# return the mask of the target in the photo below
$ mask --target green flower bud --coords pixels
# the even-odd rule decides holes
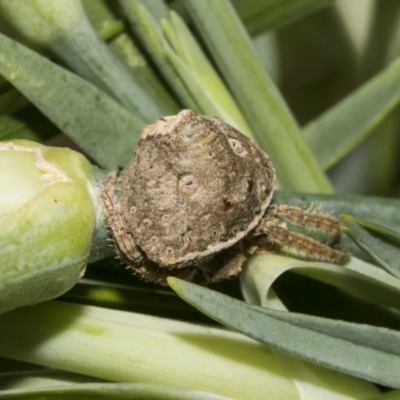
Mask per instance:
[[[39,45],[46,46],[51,44],[79,23],[83,17],[84,13],[82,5],[80,0],[4,0],[0,0],[0,13],[3,14],[19,33],[32,42]]]
[[[101,173],[87,161],[84,156],[69,149],[48,147],[33,142],[22,140],[0,142],[0,312],[50,299],[60,295],[72,287],[83,274],[89,256],[96,226],[102,225],[101,211],[97,203],[96,183],[100,181]]]

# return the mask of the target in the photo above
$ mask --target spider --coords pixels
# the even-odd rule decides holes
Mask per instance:
[[[178,115],[159,118],[156,123],[145,128],[133,159],[124,175],[120,176],[120,168],[115,169],[106,178],[101,196],[106,219],[111,231],[118,254],[143,279],[165,285],[167,276],[174,276],[203,285],[238,276],[247,254],[259,251],[268,251],[289,247],[312,257],[342,263],[348,259],[349,255],[335,248],[340,240],[339,222],[334,216],[292,206],[271,204],[275,181],[275,172],[270,158],[252,141],[235,129],[218,118],[199,115],[190,110],[183,110]],[[318,230],[333,235],[334,243],[329,246],[317,240],[290,230],[285,226],[284,221],[300,226]]]

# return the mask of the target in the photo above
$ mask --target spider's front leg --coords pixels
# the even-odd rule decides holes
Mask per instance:
[[[290,222],[296,225],[321,231],[330,233],[334,235],[334,245],[339,243],[341,234],[339,222],[336,218],[330,215],[317,212],[304,210],[298,207],[286,205],[271,205],[253,232],[253,237],[262,235],[266,235],[269,243],[274,248],[288,247],[293,248],[306,255],[312,257],[341,263],[347,261],[350,255],[302,234],[291,231],[279,223],[283,220]]]

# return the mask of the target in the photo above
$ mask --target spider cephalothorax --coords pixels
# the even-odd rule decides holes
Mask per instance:
[[[306,211],[296,207],[271,205],[276,173],[268,155],[241,133],[216,117],[200,116],[189,110],[183,110],[178,115],[158,119],[156,123],[145,128],[134,157],[125,175],[120,177],[118,169],[110,173],[105,183],[102,195],[106,217],[111,228],[118,252],[143,279],[164,284],[170,275],[205,284],[237,276],[245,259],[245,251],[255,251],[259,245],[252,239],[264,236],[272,247],[291,246],[310,255],[342,262],[348,255],[308,237],[289,231],[278,222],[282,220],[329,232],[339,238],[340,232],[337,219],[329,215]]]

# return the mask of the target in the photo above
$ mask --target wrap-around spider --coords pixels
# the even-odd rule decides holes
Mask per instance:
[[[145,128],[133,159],[125,175],[119,176],[120,169],[113,170],[106,179],[102,193],[105,215],[119,254],[138,275],[145,280],[165,284],[167,276],[174,276],[204,285],[237,276],[246,258],[245,253],[285,247],[294,248],[308,256],[343,263],[349,255],[334,248],[340,240],[339,221],[333,216],[288,205],[275,205],[271,203],[275,181],[275,171],[268,155],[250,140],[228,124],[215,117],[201,116],[189,110],[183,110],[178,115],[159,118],[156,123]],[[332,247],[314,239],[287,229],[283,221],[332,234],[335,239]]]

